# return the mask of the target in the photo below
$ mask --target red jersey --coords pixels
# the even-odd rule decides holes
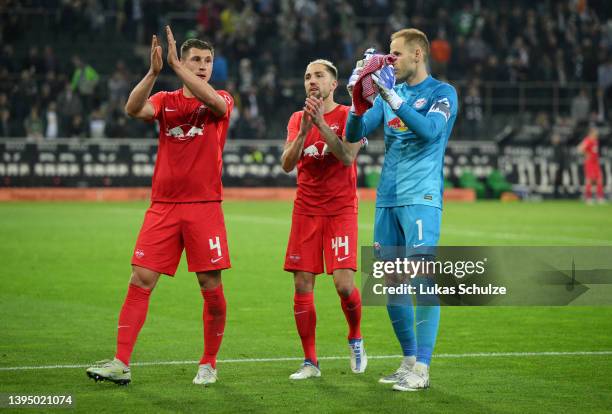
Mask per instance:
[[[358,204],[356,188],[357,170],[355,161],[351,166],[347,167],[330,152],[325,140],[314,125],[305,139],[303,150],[297,165],[297,192],[294,204],[294,213],[309,215],[335,215],[349,213],[356,213]],[[349,106],[339,105],[334,109],[324,115],[324,119],[341,141],[344,136],[344,130],[349,110]],[[299,111],[292,114],[288,124],[287,142],[295,140],[299,132],[303,111]]]
[[[182,88],[171,92],[159,92],[149,98],[155,109],[154,119],[159,120],[159,145],[152,183],[152,201],[161,202],[197,202],[222,200],[222,152],[225,144],[230,115],[233,108],[233,98],[225,90],[216,92],[226,100],[227,112],[221,117],[216,116],[198,98],[185,98]]]
[[[591,137],[592,136],[588,136],[583,139],[582,144],[585,155],[585,164],[599,164],[598,140]]]

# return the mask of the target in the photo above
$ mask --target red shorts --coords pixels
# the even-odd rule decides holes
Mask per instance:
[[[601,171],[599,163],[598,162],[596,163],[585,163],[584,165],[584,169],[585,179],[592,180],[596,180],[600,178],[601,176]]]
[[[303,215],[294,213],[292,217],[292,226],[285,259],[284,270],[292,272],[301,271],[319,274],[324,272],[323,255],[325,260],[325,267],[330,275],[337,269],[351,269],[357,271],[357,237],[358,233],[357,220],[357,214],[346,214],[331,216],[317,216]]]
[[[180,203],[169,203],[153,202],[147,211],[136,244],[131,263],[157,272],[173,276],[178,266],[184,248],[186,252],[189,272],[201,272],[226,269],[230,267],[230,262],[223,214],[220,202]]]

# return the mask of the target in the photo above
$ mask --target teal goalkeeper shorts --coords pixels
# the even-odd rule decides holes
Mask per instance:
[[[435,248],[439,241],[441,222],[441,208],[423,205],[409,205],[394,207],[376,207],[374,233],[374,247],[384,259],[401,256],[412,256],[411,252],[421,255],[428,255],[429,249],[424,249],[428,247]],[[431,249],[432,253],[436,249]]]

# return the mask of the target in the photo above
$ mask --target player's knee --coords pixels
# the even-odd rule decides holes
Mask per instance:
[[[210,272],[205,272],[197,273],[197,277],[200,288],[205,290],[214,289],[221,285],[221,271],[212,271]]]
[[[160,274],[146,269],[138,268],[133,268],[131,274],[130,283],[143,288],[151,290],[155,287]]]
[[[336,290],[339,295],[343,297],[348,297],[351,293],[354,288],[354,274],[351,270],[342,269],[338,270],[334,273],[334,282]]]
[[[343,297],[347,297],[351,295],[353,288],[354,290],[354,284],[351,279],[350,281],[342,280],[344,281],[335,281],[335,284],[336,290],[339,296]]]
[[[308,274],[298,273],[300,272],[294,274],[294,281],[295,291],[298,293],[308,293],[313,291],[314,287],[314,277]]]

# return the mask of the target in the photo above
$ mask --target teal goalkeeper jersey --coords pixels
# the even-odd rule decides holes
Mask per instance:
[[[425,80],[414,86],[403,83],[393,88],[405,102],[394,112],[391,108],[380,96],[376,97],[373,106],[361,116],[349,113],[346,128],[347,141],[355,142],[374,131],[382,122],[384,126],[385,157],[377,192],[376,207],[392,207],[419,204],[442,208],[444,153],[457,115],[458,103],[456,90],[450,85],[428,76]]]

